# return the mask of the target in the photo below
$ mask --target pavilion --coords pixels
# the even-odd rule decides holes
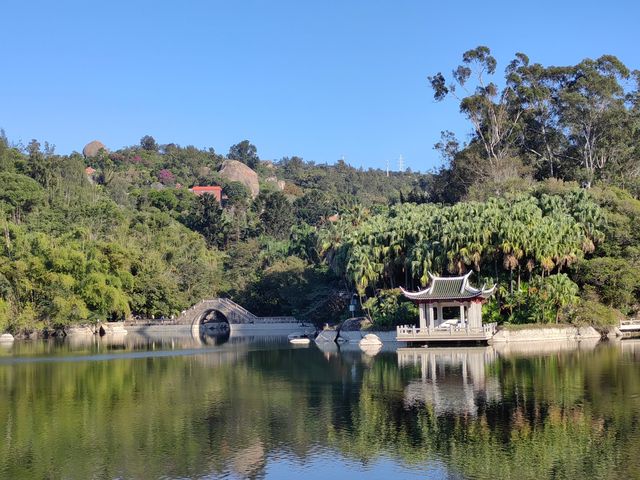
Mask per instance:
[[[483,325],[482,320],[482,305],[494,292],[496,287],[486,288],[486,285],[479,289],[469,285],[469,277],[472,271],[465,275],[454,277],[443,277],[435,276],[430,273],[431,282],[428,288],[415,292],[411,292],[401,289],[405,297],[415,302],[419,308],[419,327],[409,326],[397,326],[397,341],[442,341],[487,340],[493,336],[496,327],[494,323]],[[458,318],[444,319],[444,309],[448,307],[456,307],[459,312]]]

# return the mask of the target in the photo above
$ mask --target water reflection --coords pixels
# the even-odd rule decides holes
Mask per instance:
[[[479,403],[497,402],[501,399],[500,386],[497,378],[485,374],[486,367],[496,361],[497,355],[493,347],[473,347],[469,348],[403,348],[398,350],[398,366],[416,366],[420,371],[420,379],[411,381],[405,388],[405,405],[414,406],[419,403],[432,405],[436,414],[451,413],[477,415]]]
[[[640,446],[640,341],[624,341],[620,344],[543,345],[541,351],[515,347],[395,349],[387,345],[372,357],[355,345],[312,345],[302,349],[292,348],[284,337],[231,336],[225,342],[206,344],[181,336],[156,336],[146,332],[115,342],[93,338],[90,342],[19,342],[0,356],[0,478],[22,479],[41,478],[87,479],[92,478],[150,479],[155,478],[338,478],[348,472],[349,478],[531,478],[639,478],[640,461],[635,452]]]
[[[593,350],[600,344],[600,339],[587,338],[578,342],[569,340],[557,340],[542,342],[527,342],[523,341],[519,342],[499,343],[492,345],[492,348],[499,354],[504,357],[515,356],[538,356],[551,354],[566,353],[581,351],[585,352]]]

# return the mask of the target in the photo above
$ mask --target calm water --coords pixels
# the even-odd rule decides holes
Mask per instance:
[[[186,338],[152,337],[132,334],[123,339],[20,343],[0,347],[0,477],[8,479],[40,479],[317,478],[452,478],[457,479],[640,478],[640,343],[631,340],[618,344],[545,345],[545,351],[517,351],[491,348],[444,348],[361,352],[358,347],[293,347],[281,338],[239,338],[203,343]]]

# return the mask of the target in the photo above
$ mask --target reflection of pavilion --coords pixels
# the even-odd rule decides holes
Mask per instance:
[[[405,405],[427,404],[432,405],[436,414],[449,413],[461,413],[477,415],[478,403],[499,401],[501,397],[498,379],[485,376],[485,367],[496,359],[496,354],[492,347],[471,347],[467,348],[398,348],[398,363],[400,367],[411,366],[419,366],[421,371],[421,380],[412,380],[405,389]]]
[[[631,339],[626,339],[619,342],[620,348],[623,353],[629,354],[636,358],[640,358],[640,339],[633,338]]]

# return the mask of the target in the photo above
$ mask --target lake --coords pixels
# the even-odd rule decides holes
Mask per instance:
[[[382,351],[361,351],[357,345],[291,346],[285,338],[251,336],[198,340],[185,336],[157,335],[141,332],[118,338],[70,338],[63,341],[32,341],[0,346],[0,479],[181,479],[185,478],[362,479],[442,478],[447,479],[640,478],[640,342],[631,340],[615,343],[548,343],[538,346],[397,349],[386,344]]]

